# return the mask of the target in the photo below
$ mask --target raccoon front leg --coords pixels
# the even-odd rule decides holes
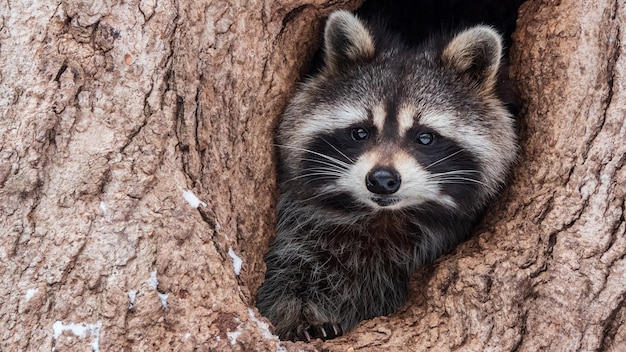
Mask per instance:
[[[343,334],[342,323],[337,314],[333,314],[333,306],[327,300],[314,298],[326,297],[325,289],[319,286],[320,278],[315,279],[315,273],[320,273],[321,262],[316,260],[312,253],[305,253],[294,250],[294,246],[287,246],[278,239],[265,258],[267,265],[266,279],[259,290],[257,306],[260,312],[274,324],[276,334],[282,339],[310,341],[312,339],[319,338],[324,340],[333,338]],[[285,248],[292,248],[291,252]]]
[[[267,278],[265,283],[259,290],[257,306],[261,314],[268,318],[274,325],[276,334],[283,340],[301,340],[309,342],[313,339],[319,338],[323,340],[331,339],[343,335],[343,330],[339,321],[330,317],[321,306],[320,306],[300,297],[296,293],[291,291],[289,284],[286,284],[282,287],[272,291],[269,287],[275,287],[275,281]]]

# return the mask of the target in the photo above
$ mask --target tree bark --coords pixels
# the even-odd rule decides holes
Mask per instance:
[[[0,5],[0,220],[2,224],[0,279],[0,350],[294,350],[560,350],[626,350],[626,209],[626,86],[626,3],[613,0],[527,1],[522,7],[511,58],[512,73],[525,103],[519,121],[522,150],[509,187],[490,209],[473,237],[454,252],[414,275],[409,302],[397,313],[367,321],[345,336],[328,342],[299,343],[279,342],[254,306],[255,293],[264,276],[263,256],[273,235],[275,183],[272,137],[279,114],[318,44],[324,17],[337,8],[355,9],[358,1],[258,1],[236,2],[169,0],[120,2],[68,0],[42,3],[7,2]]]
[[[275,349],[278,342],[254,310],[254,293],[264,277],[263,253],[272,234],[275,191],[272,137],[276,120],[313,49],[324,18],[334,7],[352,5],[340,0],[331,6],[321,1],[125,1],[11,1],[0,4],[0,75],[0,215],[2,230],[0,302],[0,351],[35,350],[151,350],[226,350]],[[243,261],[241,270],[233,270],[239,259]],[[194,204],[193,194],[206,204]]]

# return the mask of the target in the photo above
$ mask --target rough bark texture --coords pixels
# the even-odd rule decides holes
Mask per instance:
[[[276,350],[427,350],[626,350],[626,207],[626,3],[613,0],[529,1],[523,5],[512,52],[513,73],[525,102],[520,118],[522,151],[510,185],[469,242],[413,278],[410,302],[396,314],[367,321],[347,336],[325,343],[278,343],[253,307],[254,294],[264,275],[262,256],[272,235],[275,193],[272,134],[278,116],[318,41],[323,17],[337,7],[354,8],[356,1],[146,1],[66,1],[32,3],[13,0],[0,5],[0,221],[2,225],[0,252],[0,350]],[[194,208],[188,189],[207,204]],[[241,271],[235,270],[238,258],[243,260]]]
[[[34,350],[85,351],[90,346],[104,350],[140,350],[275,349],[277,342],[253,310],[254,292],[264,276],[262,256],[272,233],[275,192],[272,137],[274,124],[306,60],[315,48],[314,40],[330,10],[349,1],[328,5],[321,1],[124,1],[11,1],[0,4],[0,32],[0,218],[2,229],[0,303],[0,351]],[[189,189],[206,204],[194,209],[182,195]],[[232,264],[242,258],[243,266],[238,276]]]

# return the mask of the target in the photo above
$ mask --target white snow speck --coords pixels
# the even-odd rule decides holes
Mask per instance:
[[[255,316],[254,311],[250,308],[248,308],[249,316],[251,319],[253,321],[258,325],[259,329],[262,333],[263,337],[269,339],[274,338],[278,338],[270,332],[268,324],[260,320]]]
[[[169,295],[170,294],[161,293],[157,291],[157,294],[161,302],[162,307],[165,308],[167,307],[167,299]]]
[[[100,319],[96,324],[76,323],[71,323],[65,324],[61,321],[56,321],[53,325],[53,337],[55,341],[62,335],[63,331],[70,331],[71,333],[79,338],[83,338],[87,337],[87,332],[92,338],[90,345],[93,352],[99,352],[99,336],[102,325],[102,321]],[[53,346],[53,352],[55,349]]]
[[[157,272],[156,269],[155,270],[151,272],[150,277],[148,281],[148,283],[151,288],[156,290],[158,286]]]
[[[239,324],[238,325],[235,331],[225,333],[230,341],[230,345],[234,345],[237,343],[237,339],[238,337],[242,332],[243,325],[241,321],[238,317],[234,317],[234,321]]]
[[[186,333],[183,338],[185,340],[186,340],[192,335],[190,333]]]
[[[195,209],[200,205],[204,206],[206,208],[207,204],[199,200],[195,194],[190,190],[182,191],[184,199]]]
[[[264,338],[269,339],[276,339],[276,351],[279,352],[288,352],[284,347],[280,345],[278,336],[274,335],[270,332],[269,325],[266,323],[260,320],[255,316],[254,311],[250,308],[248,308],[249,315],[250,319],[256,323]]]
[[[33,289],[28,289],[26,292],[25,297],[24,297],[26,302],[27,302],[34,297],[37,292],[38,292],[38,288],[31,288]]]
[[[128,291],[129,302],[129,306],[128,309],[132,309],[134,306],[135,301],[136,297],[136,296],[138,292],[137,290],[132,290]]]
[[[237,276],[239,277],[242,266],[242,260],[234,251],[230,246],[228,252],[229,255],[232,259],[233,263],[234,271]]]
[[[221,229],[221,225],[218,223],[216,223],[214,229],[216,230],[214,231],[219,231]]]
[[[275,344],[276,348],[276,351],[279,352],[287,352],[287,349],[284,347],[277,341]]]
[[[242,331],[241,330],[239,326],[238,329],[235,331],[231,332],[227,332],[226,334],[230,341],[230,344],[231,346],[236,344],[238,336],[240,335]]]
[[[106,205],[104,201],[100,201],[99,205],[102,212],[102,215],[105,216],[107,215],[107,209]]]

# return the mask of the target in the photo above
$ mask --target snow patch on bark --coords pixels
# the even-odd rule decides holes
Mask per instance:
[[[167,308],[167,300],[169,296],[169,294],[163,293],[158,291],[158,287],[159,283],[157,276],[157,271],[155,268],[155,270],[151,272],[150,277],[148,280],[148,284],[150,288],[155,290],[163,308]],[[134,299],[132,302],[131,300],[131,306],[128,308],[130,309],[134,303]],[[130,295],[132,291],[129,291],[129,298],[131,297]]]
[[[275,340],[276,351],[281,352],[285,352],[287,351],[284,347],[280,345],[279,340],[277,336],[272,334],[269,328],[269,324],[266,323],[257,318],[253,309],[248,308],[248,313],[250,320],[243,322],[237,317],[233,318],[238,325],[234,331],[228,332],[226,334],[229,340],[231,346],[237,344],[237,340],[241,333],[245,331],[250,331],[254,328],[251,323],[252,322],[256,325],[256,329],[260,332],[263,337],[267,339]],[[219,336],[215,338],[219,343]]]
[[[128,308],[129,310],[133,308],[138,290],[129,290],[128,292],[129,302],[129,306]]]
[[[287,351],[284,347],[280,345],[278,336],[272,334],[269,328],[269,324],[266,323],[257,318],[252,308],[248,308],[248,311],[250,319],[257,324],[258,328],[264,338],[269,339],[276,339],[276,352],[285,352]]]
[[[239,323],[235,331],[227,332],[226,334],[229,340],[229,342],[231,346],[236,344],[237,343],[237,339],[242,332],[243,330],[243,325],[240,320],[240,319],[236,317],[234,318],[237,323]]]
[[[155,270],[151,272],[150,279],[149,277],[148,283],[151,288],[156,290],[158,286],[157,272],[156,269]]]
[[[34,297],[37,292],[38,292],[38,288],[32,288],[27,290],[24,298],[26,302],[27,302]]]
[[[90,346],[94,352],[99,352],[99,336],[102,325],[102,321],[98,320],[95,324],[77,323],[73,323],[63,324],[63,322],[58,320],[53,325],[53,336],[55,343],[64,331],[70,331],[71,333],[79,338],[86,338],[88,333],[93,339],[90,344]],[[55,351],[55,346],[52,349],[53,352]]]
[[[162,307],[165,308],[167,307],[167,299],[169,295],[169,294],[162,293],[157,291],[157,294],[161,302]]]
[[[229,247],[228,253],[231,258],[233,262],[234,271],[237,276],[239,276],[241,271],[242,265],[242,259],[236,254],[232,248],[233,247]]]
[[[182,191],[183,197],[194,209],[198,208],[198,206],[203,205],[201,206],[205,207],[208,205],[204,202],[200,201],[198,197],[190,190]]]
[[[268,324],[260,320],[255,316],[254,311],[250,308],[248,308],[249,317],[256,323],[263,336],[263,337],[268,338],[278,338],[270,332]]]

